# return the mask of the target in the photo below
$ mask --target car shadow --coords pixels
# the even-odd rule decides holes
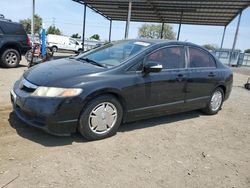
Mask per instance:
[[[70,145],[74,142],[86,142],[87,140],[82,137],[78,132],[76,133],[74,133],[70,136],[55,136],[47,133],[37,128],[30,126],[23,122],[18,118],[14,112],[12,112],[9,114],[9,118],[8,120],[11,127],[15,129],[18,135],[24,138],[32,141],[47,147],[62,146],[66,145]]]
[[[200,115],[204,115],[198,110],[194,110],[196,111],[192,111],[175,114],[162,116],[143,120],[135,121],[136,122],[126,123],[121,125],[118,131],[121,132],[134,131],[132,130],[138,129],[142,129],[157,126],[163,124],[167,124],[171,123],[185,120],[189,119],[193,119],[202,116]]]
[[[16,131],[18,135],[24,138],[32,141],[47,147],[52,147],[59,146],[70,145],[74,142],[79,143],[89,142],[81,136],[78,132],[71,134],[71,136],[57,136],[51,135],[39,129],[27,125],[23,122],[16,116],[14,112],[9,113],[9,120],[8,118],[9,123]],[[191,112],[187,112],[173,115],[169,115],[155,118],[151,118],[146,120],[142,120],[129,123],[122,124],[118,130],[118,132],[125,132],[132,131],[138,129],[142,129],[156,126],[162,124],[166,124],[166,126],[170,123],[184,120],[188,119],[192,119],[201,116],[201,112],[197,111],[189,111]]]

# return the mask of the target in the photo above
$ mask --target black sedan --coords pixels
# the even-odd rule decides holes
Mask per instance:
[[[198,109],[202,109],[207,114],[216,114],[221,108],[222,104],[229,96],[232,88],[233,76],[232,71],[225,66],[207,51],[199,46],[190,43],[161,40],[122,40],[98,48],[71,58],[62,59],[40,64],[30,69],[15,83],[11,96],[14,111],[20,119],[28,124],[42,129],[50,133],[58,135],[67,135],[78,130],[85,137],[90,140],[101,139],[115,134],[121,123],[152,117]]]

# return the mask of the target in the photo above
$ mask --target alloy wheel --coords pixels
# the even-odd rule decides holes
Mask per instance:
[[[5,58],[6,62],[10,65],[16,64],[18,60],[18,59],[17,55],[13,52],[8,52],[10,53],[7,53]]]

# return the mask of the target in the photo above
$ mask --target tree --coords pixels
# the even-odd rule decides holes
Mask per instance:
[[[243,52],[247,53],[250,53],[250,49],[247,49]]]
[[[49,27],[46,32],[47,36],[49,34],[61,35],[62,33],[59,28],[57,28],[54,26],[49,26]]]
[[[95,34],[91,36],[90,39],[100,40],[100,36],[97,34]]]
[[[40,33],[40,29],[42,25],[42,19],[39,15],[35,14],[34,17],[34,33]],[[28,34],[31,34],[31,19],[29,18],[21,20],[18,22],[21,23],[23,26],[25,30]]]
[[[208,50],[214,50],[218,48],[218,46],[214,44],[206,44],[201,47],[203,47],[207,49]]]
[[[72,34],[71,37],[71,38],[75,38],[80,39],[81,37],[77,32],[76,34]]]
[[[156,39],[160,39],[161,37],[162,24],[144,24],[139,28],[138,33],[139,38],[147,38]],[[164,24],[163,32],[163,36],[162,38],[166,39],[170,39],[172,40],[176,38],[176,34],[173,30],[173,28],[172,26],[168,24]]]

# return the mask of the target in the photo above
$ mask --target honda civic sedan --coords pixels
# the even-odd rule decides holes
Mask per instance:
[[[28,125],[34,126],[56,135],[68,135],[78,130],[85,137],[90,140],[102,139],[114,135],[121,123],[192,110],[201,109],[207,114],[211,115],[215,114],[220,110],[223,103],[229,96],[232,88],[233,76],[232,71],[224,65],[209,52],[201,47],[192,43],[160,40],[123,40],[114,42],[76,56],[40,64],[27,70],[15,84],[11,94],[13,109],[17,116]]]

